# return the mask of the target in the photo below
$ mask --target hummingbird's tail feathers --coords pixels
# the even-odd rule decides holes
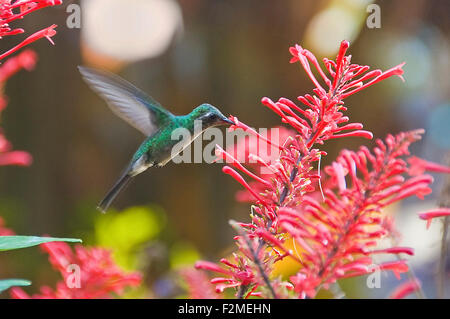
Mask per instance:
[[[129,184],[132,179],[133,176],[129,175],[130,174],[125,173],[114,185],[97,207],[97,209],[101,211],[102,213],[106,213],[106,212],[111,204],[115,198],[120,192],[122,190]]]

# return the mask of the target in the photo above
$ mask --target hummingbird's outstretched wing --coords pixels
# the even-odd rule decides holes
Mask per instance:
[[[116,75],[102,71],[97,70],[90,68],[79,66],[78,68],[87,84],[106,101],[113,112],[120,117],[147,136],[153,135],[158,130],[160,126],[170,120],[174,115],[165,109],[156,101],[141,90],[137,88],[130,83]]]

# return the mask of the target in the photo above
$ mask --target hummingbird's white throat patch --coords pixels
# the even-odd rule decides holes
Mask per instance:
[[[131,176],[135,176],[143,172],[154,165],[154,163],[151,163],[147,162],[147,155],[142,155],[144,156],[139,157],[133,164],[131,168],[130,174]]]

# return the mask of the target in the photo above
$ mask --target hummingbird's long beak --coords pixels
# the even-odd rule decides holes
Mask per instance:
[[[222,120],[222,122],[232,125],[236,124],[231,120],[225,117],[223,117]]]

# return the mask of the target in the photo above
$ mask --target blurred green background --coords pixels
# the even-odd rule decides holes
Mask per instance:
[[[218,106],[226,115],[232,114],[252,127],[270,127],[280,124],[279,118],[259,103],[262,97],[294,99],[311,91],[312,85],[298,64],[290,65],[289,46],[298,43],[318,56],[334,58],[341,40],[350,40],[353,62],[383,69],[405,62],[405,83],[393,78],[348,99],[348,114],[354,122],[361,122],[378,137],[404,130],[422,127],[428,130],[425,139],[412,148],[416,155],[442,163],[450,147],[449,138],[450,103],[449,94],[449,1],[378,1],[381,11],[381,28],[367,28],[366,20],[370,13],[365,9],[374,1],[224,0],[118,0],[100,1],[88,0],[81,3],[81,28],[67,28],[67,5],[80,1],[65,1],[63,5],[38,12],[15,24],[26,29],[30,33],[54,23],[58,24],[54,48],[43,40],[32,45],[40,58],[33,72],[22,71],[7,83],[6,92],[10,102],[2,118],[2,126],[15,148],[29,151],[35,160],[30,168],[2,167],[0,171],[0,214],[17,234],[25,234],[82,237],[85,243],[114,248],[116,260],[125,268],[143,270],[155,296],[173,296],[180,293],[171,281],[172,270],[181,264],[191,264],[200,257],[215,260],[231,251],[233,234],[227,219],[248,220],[248,206],[235,202],[234,195],[240,186],[221,172],[221,164],[169,164],[161,169],[152,169],[138,177],[118,198],[113,206],[117,209],[103,216],[94,208],[120,173],[143,138],[140,133],[115,116],[107,107],[82,81],[76,65],[90,65],[116,72],[147,92],[176,114],[188,113],[192,108],[204,102]],[[44,255],[38,249],[2,254],[0,261],[0,277],[13,275],[34,280],[29,291],[57,280]],[[326,145],[328,163],[342,147],[353,148],[368,141],[355,138],[332,141]],[[428,290],[433,291],[432,273],[425,271],[436,255],[414,262]],[[430,207],[435,205],[442,181],[438,176],[434,185],[436,191],[428,200]],[[1,40],[2,51],[17,43],[19,36]],[[423,251],[438,248],[430,238]],[[417,203],[412,202],[401,210],[403,214]],[[368,296],[384,296],[378,292],[364,292]],[[407,218],[417,218],[414,213],[408,212]]]

